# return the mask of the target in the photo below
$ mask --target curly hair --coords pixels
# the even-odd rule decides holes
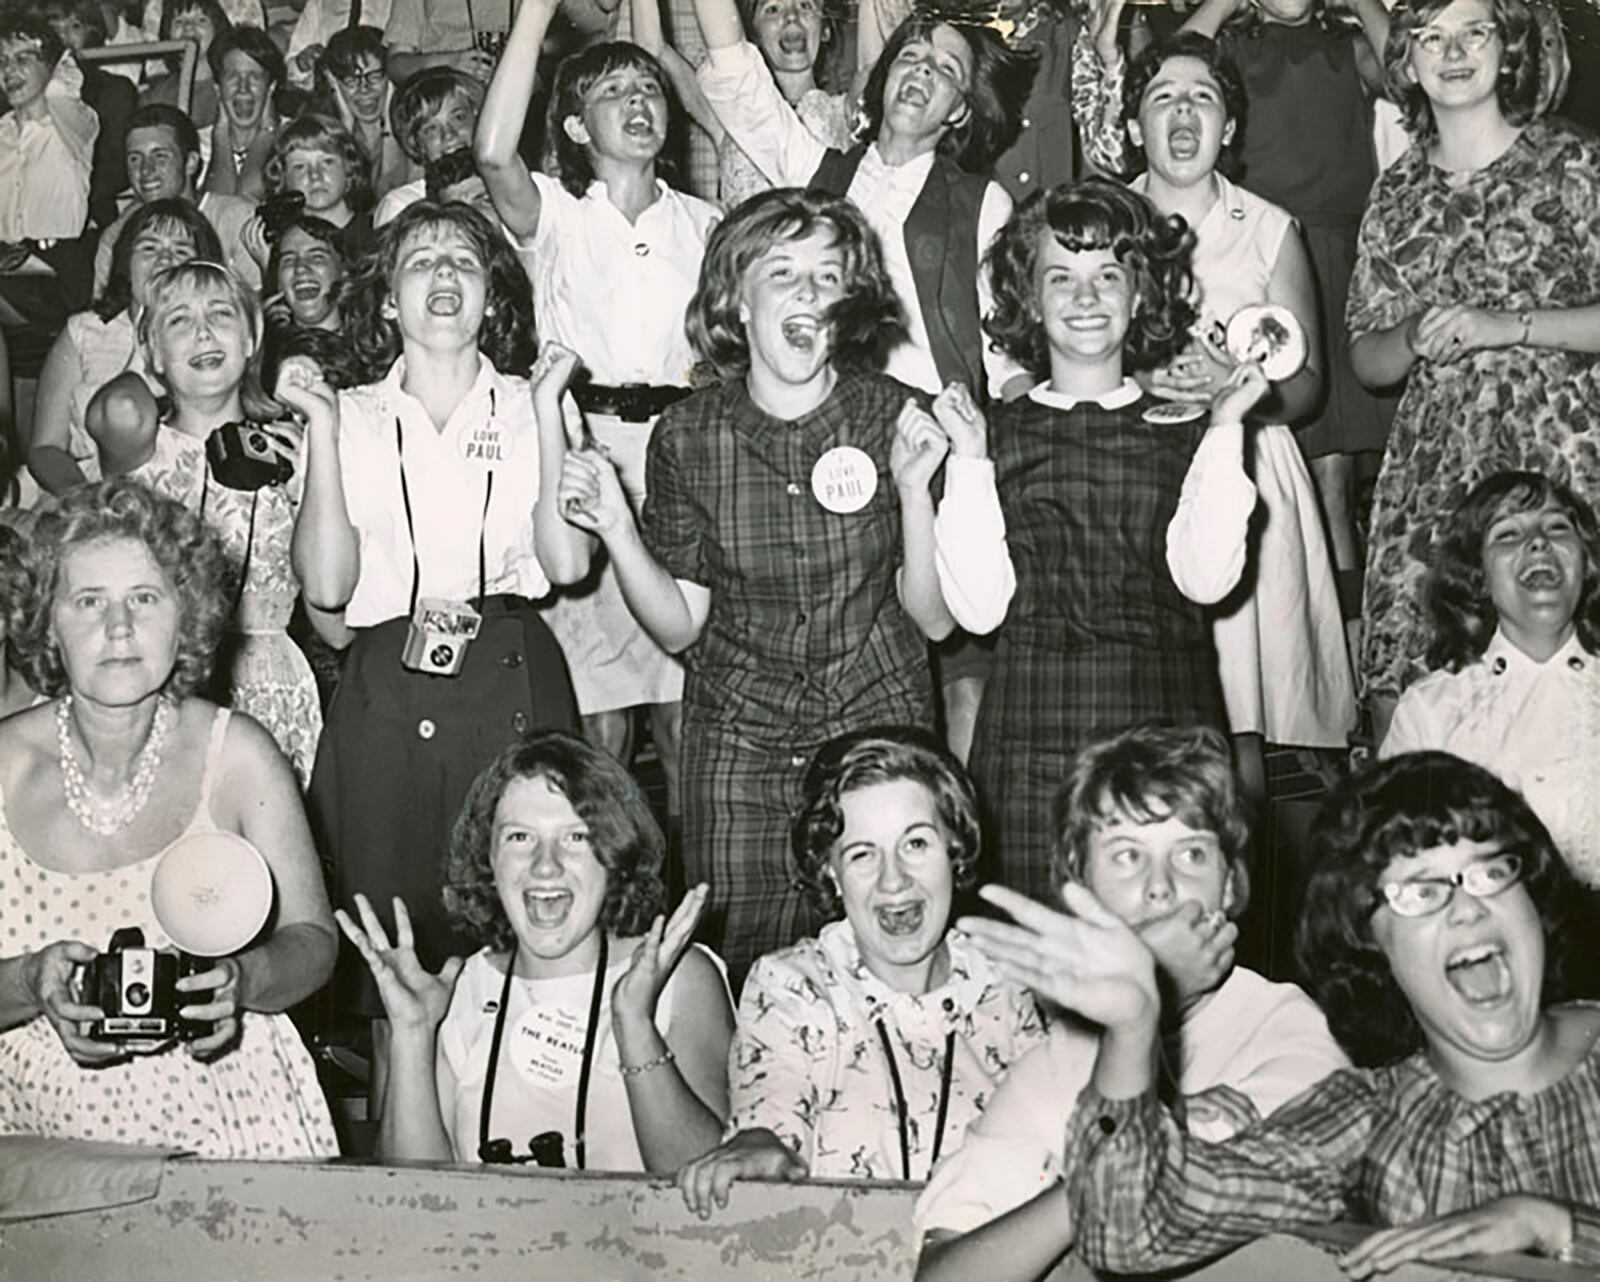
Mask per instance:
[[[28,541],[22,531],[0,521],[0,627],[4,628],[5,642],[0,661],[14,670],[22,671],[18,656],[16,637],[23,624],[28,579],[25,555]]]
[[[828,320],[833,332],[831,360],[840,368],[880,368],[889,346],[904,332],[900,303],[885,268],[878,239],[853,201],[797,188],[776,188],[756,195],[733,210],[710,234],[696,290],[687,309],[686,328],[697,355],[725,378],[736,377],[750,368],[749,344],[739,313],[746,272],[778,244],[804,239],[820,231],[828,232],[843,256],[844,296],[829,309]]]
[[[180,700],[204,688],[210,677],[214,658],[222,643],[231,605],[229,561],[215,535],[180,503],[157,494],[136,481],[123,477],[77,486],[37,518],[23,556],[27,585],[12,637],[18,668],[33,689],[51,698],[67,693],[71,679],[54,639],[52,618],[60,585],[63,562],[71,551],[99,542],[130,538],[144,545],[175,588],[179,606],[179,632],[175,663],[163,689]]]
[[[278,132],[270,154],[263,167],[263,176],[268,196],[275,195],[285,190],[287,160],[294,150],[319,152],[339,157],[344,163],[347,177],[344,200],[351,211],[361,212],[371,208],[375,199],[372,174],[372,163],[365,149],[352,133],[333,117],[307,112],[291,121]]]
[[[346,280],[341,296],[341,314],[352,350],[354,367],[368,383],[382,379],[402,350],[403,338],[396,319],[384,313],[392,297],[394,277],[405,245],[414,237],[444,229],[454,230],[476,248],[486,269],[487,306],[479,337],[479,348],[501,373],[526,374],[532,364],[535,349],[533,301],[528,276],[503,235],[477,209],[459,202],[437,202],[425,199],[411,204],[380,230],[374,250],[365,256]]]
[[[493,836],[496,811],[508,786],[516,779],[543,779],[564,796],[587,827],[592,850],[608,875],[599,925],[619,937],[641,934],[665,907],[666,892],[662,874],[666,841],[633,777],[612,755],[567,732],[548,731],[531,734],[508,746],[476,776],[454,823],[444,869],[443,901],[452,923],[465,934],[498,951],[513,948],[516,936],[496,886],[493,865]]]
[[[967,110],[959,121],[949,124],[938,140],[937,151],[969,174],[986,174],[1021,132],[1024,107],[1038,69],[1038,52],[1009,49],[997,32],[985,26],[952,23],[938,17],[913,13],[902,21],[889,36],[863,87],[855,136],[859,142],[877,139],[885,113],[884,97],[890,68],[906,46],[914,41],[931,41],[934,30],[943,27],[963,37],[972,55],[972,76],[964,97]]]
[[[1125,125],[1138,120],[1145,94],[1165,64],[1173,58],[1192,58],[1204,64],[1220,90],[1225,120],[1234,124],[1233,136],[1221,147],[1215,169],[1230,179],[1240,176],[1240,159],[1248,113],[1248,97],[1241,74],[1234,60],[1217,41],[1200,33],[1181,31],[1148,47],[1131,63],[1124,84],[1122,118]]]
[[[913,726],[882,726],[855,731],[832,739],[814,754],[803,780],[801,806],[791,822],[790,837],[799,888],[827,920],[842,916],[843,907],[836,885],[828,873],[833,848],[844,833],[843,797],[859,789],[903,779],[919,783],[933,796],[939,821],[950,835],[949,854],[954,886],[961,891],[974,885],[981,852],[981,832],[975,787],[965,768],[932,732]]]
[[[1592,508],[1568,487],[1538,472],[1505,470],[1481,480],[1443,521],[1435,538],[1422,598],[1433,630],[1426,655],[1429,668],[1458,671],[1483,655],[1499,624],[1483,569],[1484,542],[1491,526],[1504,516],[1555,506],[1571,519],[1585,552],[1584,580],[1575,617],[1580,644],[1591,654],[1600,654],[1600,525]]]
[[[1055,882],[1083,882],[1091,835],[1104,824],[1121,816],[1139,823],[1157,823],[1173,817],[1192,829],[1216,834],[1234,884],[1228,912],[1236,918],[1244,913],[1249,897],[1248,858],[1251,826],[1249,808],[1238,783],[1227,738],[1212,727],[1151,720],[1095,740],[1080,748],[1055,799],[1051,871]]]
[[[284,407],[263,391],[260,374],[265,326],[261,305],[255,291],[244,285],[228,268],[214,261],[197,259],[165,269],[153,276],[147,288],[147,298],[138,323],[138,337],[150,371],[156,371],[155,332],[164,313],[183,296],[222,297],[232,302],[245,320],[250,345],[240,386],[241,405],[247,418],[258,423],[274,422],[284,415]]]
[[[1514,126],[1524,125],[1555,105],[1541,96],[1541,64],[1544,42],[1552,38],[1536,19],[1527,0],[1490,0],[1493,20],[1501,39],[1501,62],[1494,91],[1505,121]],[[1394,8],[1383,58],[1386,95],[1401,107],[1407,131],[1415,142],[1428,143],[1438,135],[1429,98],[1416,79],[1411,67],[1415,35],[1447,9],[1454,0],[1403,0]],[[1560,57],[1565,59],[1565,49],[1558,25],[1551,54],[1559,47]]]
[[[248,26],[234,26],[217,32],[206,54],[207,61],[219,86],[223,78],[223,64],[228,53],[242,52],[259,65],[269,79],[269,94],[274,94],[285,83],[287,71],[284,56],[270,36],[260,28]]]
[[[1592,966],[1587,959],[1594,922],[1594,897],[1574,879],[1545,828],[1521,795],[1484,769],[1441,751],[1397,755],[1343,781],[1330,793],[1313,824],[1309,840],[1311,870],[1296,931],[1296,958],[1337,1039],[1357,1066],[1377,1067],[1397,1062],[1423,1047],[1423,1031],[1372,932],[1372,915],[1384,903],[1378,882],[1394,860],[1463,841],[1499,843],[1523,855],[1523,881],[1543,926],[1547,954],[1541,1001],[1545,1006],[1592,993]]]
[[[658,60],[644,48],[626,41],[605,41],[564,57],[557,70],[547,110],[545,126],[546,167],[572,195],[582,197],[597,176],[586,145],[578,142],[568,134],[564,122],[570,117],[582,117],[587,92],[600,80],[618,71],[632,69],[654,76],[671,102],[670,81]],[[662,156],[657,156],[658,174],[664,174],[667,167]],[[669,125],[678,112],[669,111]]]
[[[150,202],[136,207],[121,228],[114,243],[106,283],[92,309],[102,321],[109,321],[133,304],[131,266],[134,248],[139,238],[148,231],[170,234],[176,231],[188,233],[197,258],[219,261],[225,256],[215,229],[196,204],[176,196]]]
[[[1135,276],[1135,299],[1124,351],[1125,366],[1136,369],[1158,366],[1183,348],[1195,319],[1191,265],[1194,237],[1183,217],[1160,215],[1147,199],[1113,180],[1093,177],[1033,193],[1022,203],[992,243],[983,260],[993,282],[994,309],[983,325],[995,345],[1038,377],[1049,373],[1050,355],[1046,333],[1038,314],[1038,267],[1045,235],[1071,251],[1107,249]]]
[[[481,109],[485,92],[483,84],[475,78],[453,68],[435,67],[423,70],[405,80],[393,97],[390,107],[390,122],[393,135],[408,158],[415,164],[423,164],[426,158],[420,140],[420,131],[426,122],[458,98],[469,104],[475,118]]]

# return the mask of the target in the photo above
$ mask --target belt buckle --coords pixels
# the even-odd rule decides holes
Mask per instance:
[[[617,417],[623,421],[635,423],[647,423],[654,416],[650,404],[650,385],[642,382],[632,382],[619,385],[618,389],[620,393],[617,406]]]

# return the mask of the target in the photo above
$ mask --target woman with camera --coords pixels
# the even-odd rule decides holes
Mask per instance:
[[[284,407],[261,390],[259,375],[264,327],[255,295],[218,263],[194,261],[161,273],[151,281],[139,331],[147,367],[168,398],[166,415],[143,378],[118,378],[96,397],[102,475],[129,475],[198,513],[221,541],[233,569],[231,623],[219,669],[231,691],[230,704],[266,726],[293,767],[302,787],[308,787],[323,719],[312,668],[286,631],[300,590],[289,557],[299,490],[296,467],[302,433]]]
[[[25,591],[11,638],[28,681],[50,701],[0,721],[0,894],[9,905],[0,957],[0,1132],[177,1146],[209,1157],[256,1158],[333,1155],[337,1144],[311,1060],[284,1011],[323,985],[333,965],[336,935],[293,773],[261,726],[197,697],[221,642],[227,613],[226,558],[213,536],[181,505],[121,478],[77,489],[37,520],[25,557]],[[234,834],[254,846],[270,870],[277,897],[270,925],[252,944],[178,981],[178,1017],[211,1025],[191,1041],[123,1042],[93,1035],[106,1010],[85,1000],[83,972],[118,929],[138,927],[152,948],[173,947],[150,905],[159,857],[181,839],[203,833]],[[102,956],[98,969],[116,973],[115,959]]]
[[[410,906],[422,965],[435,970],[461,943],[441,901],[441,854],[472,779],[507,743],[534,728],[575,729],[577,714],[565,660],[532,602],[588,572],[591,540],[563,519],[556,500],[564,429],[557,401],[575,358],[551,346],[530,381],[532,304],[528,279],[501,231],[473,207],[423,200],[410,206],[380,232],[377,251],[347,284],[341,305],[350,338],[370,382],[335,395],[325,386],[279,382],[279,394],[307,415],[307,486],[294,538],[294,560],[309,606],[343,615],[322,627],[325,640],[350,650],[320,748],[309,797],[322,851],[332,861],[339,902],[364,891],[384,914],[397,895]],[[350,952],[335,1001],[345,1012],[381,1020],[385,1010],[360,958]],[[385,1031],[379,1023],[372,1102],[382,1105]]]

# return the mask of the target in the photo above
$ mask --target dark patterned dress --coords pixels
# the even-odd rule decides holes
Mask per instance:
[[[1046,902],[1055,902],[1059,887],[1052,886],[1053,802],[1077,749],[1093,736],[1157,715],[1227,728],[1210,628],[1204,609],[1183,596],[1172,580],[1166,561],[1166,537],[1191,460],[1208,425],[1204,420],[1178,425],[1145,422],[1148,397],[1112,410],[1087,400],[1066,411],[1025,398],[990,412],[995,477],[1017,584],[997,644],[994,667],[979,714],[970,762],[985,805],[986,874]]]
[[[1446,364],[1419,360],[1411,371],[1376,485],[1366,575],[1361,675],[1365,692],[1395,697],[1420,674],[1429,632],[1419,595],[1436,525],[1482,478],[1505,469],[1532,469],[1560,479],[1592,504],[1600,500],[1600,357],[1519,345],[1475,351]],[[1414,146],[1380,178],[1362,224],[1359,257],[1349,301],[1348,326],[1352,338],[1394,325],[1428,306],[1461,304],[1503,311],[1576,308],[1600,302],[1600,151],[1593,136],[1559,120],[1531,123],[1507,152],[1482,170],[1451,175],[1431,165],[1423,148]]]

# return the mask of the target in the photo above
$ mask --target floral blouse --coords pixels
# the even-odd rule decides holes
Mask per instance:
[[[867,969],[848,922],[828,924],[818,936],[758,960],[744,987],[730,1059],[731,1112],[726,1133],[768,1127],[806,1159],[813,1177],[924,1180],[936,1156],[956,1150],[969,1123],[981,1114],[1008,1068],[1047,1036],[1047,1025],[1030,991],[1006,983],[960,931],[949,931],[950,974],[943,986],[923,995],[893,991]],[[946,1118],[942,1136],[936,1136],[947,1035],[953,1034]],[[910,1170],[903,1163],[895,1073],[905,1101],[904,1147]]]

